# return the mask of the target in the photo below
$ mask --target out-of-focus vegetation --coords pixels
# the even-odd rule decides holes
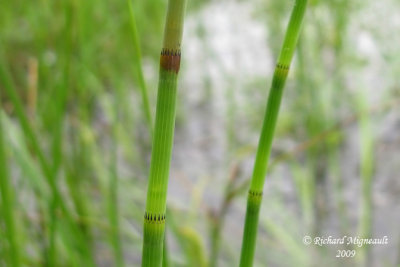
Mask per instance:
[[[20,1],[2,1],[0,7],[0,76],[1,119],[0,152],[0,266],[139,266],[141,261],[142,229],[151,146],[151,138],[138,75],[129,5],[127,1],[62,0]],[[398,46],[400,39],[399,2],[394,0],[372,1],[310,0],[304,26],[285,91],[264,192],[254,266],[311,266],[315,264],[331,266],[398,266],[400,262],[400,232],[397,224],[400,219],[399,149],[400,57]],[[178,87],[176,134],[170,178],[167,218],[167,237],[170,266],[207,266],[212,262],[219,266],[234,266],[238,264],[247,189],[273,68],[278,54],[293,0],[256,1],[189,1],[182,51],[182,70]],[[155,112],[158,65],[167,2],[159,0],[132,1],[151,112]],[[338,261],[335,257],[337,249],[354,249],[346,246],[304,246],[303,235],[318,236],[355,236],[377,238],[388,235],[389,245],[356,247],[357,257]]]

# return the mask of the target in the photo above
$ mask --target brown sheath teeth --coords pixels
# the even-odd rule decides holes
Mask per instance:
[[[181,54],[180,50],[164,49],[162,49],[161,54],[160,61],[160,65],[162,69],[169,71],[173,71],[178,74],[180,68],[180,64]]]

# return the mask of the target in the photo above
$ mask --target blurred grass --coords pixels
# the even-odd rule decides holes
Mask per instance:
[[[3,253],[2,257],[6,258],[6,255],[8,255],[8,261],[11,265],[16,267],[20,266],[20,247],[17,241],[18,237],[16,229],[17,229],[17,224],[15,218],[14,212],[15,208],[14,201],[12,186],[12,181],[10,178],[7,159],[6,152],[7,154],[4,143],[5,143],[3,136],[3,117],[1,112],[0,114],[0,191],[2,200],[1,203],[1,212],[4,218],[5,225],[4,234],[6,237],[9,245],[8,249],[2,249]]]
[[[136,68],[137,64],[125,60],[133,49],[129,35],[123,33],[129,31],[129,14],[126,2],[104,3],[69,1],[42,1],[38,3],[17,1],[3,4],[0,23],[3,27],[1,49],[2,54],[6,55],[1,62],[1,87],[7,91],[8,99],[12,99],[12,114],[16,111],[29,147],[29,152],[16,148],[15,153],[18,164],[29,178],[34,178],[35,198],[40,204],[40,228],[49,236],[39,241],[45,250],[33,256],[38,259],[46,260],[49,266],[58,266],[63,262],[70,266],[78,265],[87,260],[87,266],[94,265],[90,261],[95,259],[90,254],[94,246],[93,239],[95,227],[81,222],[77,223],[77,217],[84,218],[95,216],[93,209],[93,192],[104,187],[110,188],[109,211],[112,239],[111,243],[117,255],[116,261],[120,263],[123,257],[118,237],[117,187],[116,182],[118,149],[115,145],[110,156],[110,184],[103,184],[88,190],[93,184],[93,178],[97,176],[92,169],[97,168],[92,158],[100,155],[89,142],[88,138],[103,138],[91,129],[91,123],[98,120],[98,104],[102,102],[100,94],[107,94],[111,87],[122,88],[132,80],[130,69]],[[131,103],[126,98],[130,93],[124,89],[123,96],[119,96],[114,103],[120,110],[110,121],[118,121],[121,116],[128,119],[121,125],[128,125],[131,131],[132,115]],[[38,68],[30,71],[37,71],[37,84],[29,88],[25,81],[24,66],[29,57],[38,61]],[[143,14],[142,10],[149,10],[162,14],[163,6],[161,1],[137,2],[136,13]],[[154,32],[161,31],[162,16],[157,20],[142,17],[141,21],[148,31]],[[36,156],[39,160],[40,169],[53,193],[46,198],[42,195],[46,188],[35,162]],[[38,109],[30,108],[38,113],[28,117],[25,111],[25,101],[30,101]],[[58,223],[58,205],[61,205],[62,215],[71,219],[70,226],[67,222]],[[156,39],[152,48],[146,45],[144,55],[151,55],[158,47]],[[32,90],[38,90],[37,98],[27,99]],[[114,130],[110,141],[114,143],[120,134]],[[128,137],[123,137],[128,147],[134,147]],[[80,263],[70,254],[79,252]],[[158,38],[154,35],[142,35],[148,38]],[[19,16],[12,15],[17,9]],[[100,32],[97,25],[102,25]],[[125,47],[129,49],[115,49]],[[71,232],[71,227],[76,230]]]
[[[97,266],[140,265],[141,235],[146,181],[151,143],[148,116],[155,112],[144,107],[143,82],[147,87],[149,106],[154,106],[157,81],[157,70],[166,2],[161,0],[100,2],[91,0],[33,1],[14,0],[1,2],[0,31],[0,90],[2,134],[0,150],[1,188],[0,266],[42,266]],[[400,56],[392,43],[396,43],[394,34],[391,42],[382,37],[395,31],[395,24],[382,28],[382,22],[372,24],[368,19],[357,30],[371,35],[376,45],[377,57],[383,60],[383,67],[373,59],[359,53],[352,21],[374,1],[310,0],[310,9],[293,67],[293,73],[288,82],[288,98],[277,129],[277,143],[274,147],[268,189],[277,190],[275,184],[284,169],[293,183],[293,196],[280,192],[267,196],[276,200],[264,203],[266,216],[261,220],[259,249],[256,256],[256,266],[277,265],[292,266],[294,261],[306,266],[311,261],[330,262],[330,251],[309,251],[300,244],[303,233],[324,233],[331,217],[339,216],[340,232],[346,234],[357,231],[366,236],[374,234],[373,185],[376,181],[375,171],[379,166],[379,129],[375,132],[379,119],[398,107],[398,69]],[[203,21],[198,29],[199,46],[183,51],[199,50],[203,54],[197,70],[204,88],[187,82],[178,101],[183,101],[197,90],[203,90],[200,104],[192,106],[186,103],[178,111],[180,138],[189,124],[191,114],[188,109],[202,112],[214,122],[200,135],[213,136],[212,128],[223,125],[225,142],[215,142],[225,154],[224,163],[216,169],[203,170],[210,179],[193,183],[188,200],[179,207],[171,207],[171,217],[184,221],[184,228],[169,226],[168,244],[170,249],[171,266],[205,266],[211,254],[218,266],[232,266],[238,262],[238,244],[232,241],[242,233],[234,226],[243,216],[243,193],[238,193],[224,205],[229,188],[228,171],[233,161],[239,164],[238,185],[245,184],[249,175],[247,164],[255,152],[253,145],[247,145],[259,127],[264,99],[265,86],[271,80],[268,72],[262,77],[251,77],[245,84],[239,74],[226,73],[219,79],[228,80],[229,88],[223,88],[227,101],[225,109],[218,109],[217,87],[208,64],[217,57],[208,24]],[[248,2],[254,7],[253,18],[265,26],[268,48],[273,56],[277,54],[290,7],[287,1],[260,1]],[[356,161],[360,166],[355,177],[365,188],[353,197],[363,203],[363,216],[354,218],[344,193],[351,177],[346,176],[343,155],[355,125],[359,127],[360,147]],[[383,83],[378,86],[367,81],[361,89],[369,101],[357,101],[362,97],[355,79],[364,79],[366,68],[377,63],[380,70],[368,70],[371,75],[381,76]],[[189,2],[190,15],[207,12],[206,6],[217,4],[211,1]],[[216,237],[203,228],[213,224],[215,218],[220,218]],[[385,94],[378,100],[368,98],[370,87]],[[220,194],[209,202],[211,178],[219,184],[211,189]],[[220,247],[218,255],[212,255],[209,248],[213,242]],[[193,67],[189,58],[183,64],[183,74]],[[136,21],[137,36],[132,35],[132,13]],[[391,3],[393,11],[399,8],[393,1],[383,1],[383,5]],[[287,206],[288,198],[295,202],[296,209]],[[206,216],[209,209],[215,210],[215,216]],[[16,222],[14,232],[7,229]],[[335,197],[327,199],[333,189]],[[346,266],[360,263],[350,261]]]

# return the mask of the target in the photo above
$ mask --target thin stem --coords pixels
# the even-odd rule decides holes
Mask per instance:
[[[118,181],[117,158],[117,152],[115,146],[112,153],[113,153],[111,161],[112,161],[110,168],[109,201],[109,219],[112,230],[110,234],[111,238],[111,242],[113,247],[115,266],[120,267],[124,266],[123,254],[120,237],[119,215],[118,202]]]
[[[294,5],[281,50],[275,70],[269,95],[259,142],[253,172],[247,203],[247,207],[241,255],[240,266],[245,267],[252,266],[254,255],[260,206],[261,206],[263,188],[267,169],[270,152],[283,91],[292,58],[295,50],[307,4],[307,0],[296,0]]]
[[[118,175],[118,148],[116,142],[114,142],[111,151],[111,161],[109,169],[110,176],[109,187],[109,220],[112,231],[110,232],[111,242],[113,248],[115,265],[118,267],[124,266],[123,251],[120,236],[119,210],[118,205],[118,190],[119,186]],[[112,136],[114,140],[117,140],[119,127],[118,118],[120,111],[119,105],[121,97],[120,90],[117,95],[118,95],[114,102],[113,119],[114,122],[111,128]]]
[[[136,60],[135,69],[138,80],[139,85],[141,92],[144,111],[148,125],[148,129],[152,137],[153,135],[153,125],[148,96],[146,83],[145,81],[142,67],[141,52],[137,29],[135,16],[133,7],[132,0],[127,0],[130,16],[130,24],[132,33],[133,43],[133,48],[134,56]]]
[[[65,218],[71,231],[76,238],[73,244],[81,252],[90,255],[90,251],[86,246],[85,240],[81,233],[75,224],[72,216],[68,208],[62,200],[62,196],[56,184],[52,170],[44,154],[39,145],[39,141],[32,128],[26,115],[21,101],[16,92],[16,89],[10,74],[9,71],[4,64],[0,64],[0,80],[3,83],[6,94],[10,99],[14,107],[22,129],[31,146],[35,154],[38,158],[39,164],[50,188],[53,200],[51,205],[57,204]],[[88,259],[90,266],[94,265],[91,256]]]
[[[220,244],[222,240],[221,233],[223,229],[225,221],[225,218],[232,203],[234,199],[246,190],[248,186],[248,181],[243,181],[240,185],[236,185],[237,180],[239,177],[239,166],[236,162],[232,167],[230,172],[228,181],[225,187],[224,197],[218,212],[212,214],[211,219],[211,245],[209,261],[209,266],[214,267],[218,266],[218,259],[220,248]]]
[[[26,137],[29,141],[32,148],[38,158],[40,165],[49,185],[51,190],[52,190],[53,194],[60,195],[58,191],[52,178],[51,169],[45,158],[44,154],[41,149],[37,138],[29,122],[28,118],[25,113],[23,106],[16,92],[16,89],[12,80],[11,75],[4,65],[0,65],[0,79],[4,85],[4,89],[6,94],[10,99],[15,109],[16,114],[19,119],[22,129]]]
[[[54,126],[52,130],[53,137],[52,144],[52,155],[53,161],[52,172],[53,179],[57,180],[57,174],[62,163],[63,153],[63,138],[63,121],[65,114],[65,107],[69,87],[70,73],[70,59],[72,51],[72,34],[73,7],[73,3],[68,1],[65,11],[65,15],[66,21],[64,31],[67,38],[66,42],[63,44],[62,51],[66,55],[63,64],[63,79],[60,85],[56,90],[54,105]],[[54,196],[51,201],[55,203],[50,204],[50,212],[51,216],[50,221],[49,262],[50,266],[58,265],[56,257],[57,253],[56,239],[57,225],[57,221],[56,210],[59,205],[60,198]]]
[[[186,4],[186,0],[169,0],[164,35],[163,47],[161,52],[160,63],[159,83],[157,101],[156,115],[150,169],[144,225],[144,238],[143,245],[142,266],[146,267],[151,266],[161,266],[162,262],[164,233],[165,229],[165,223],[166,201],[169,172],[173,141],[176,109],[176,102],[177,80],[180,65],[181,49],[180,51],[183,28],[183,23]]]
[[[15,224],[16,224],[13,205],[14,207],[13,195],[11,191],[10,178],[8,171],[8,166],[3,136],[2,118],[1,113],[2,110],[0,109],[0,180],[1,206],[1,210],[3,215],[6,231],[5,229],[5,233],[8,243],[9,247],[9,251],[10,265],[16,267],[20,266],[20,255],[19,248],[16,236]],[[0,107],[1,108],[1,102]]]
[[[151,139],[153,136],[153,121],[150,109],[150,106],[148,96],[148,92],[146,84],[144,77],[142,66],[140,45],[136,23],[133,5],[131,0],[127,0],[129,8],[130,18],[130,23],[132,31],[132,35],[134,48],[134,55],[136,59],[136,63],[135,65],[141,91],[144,110],[148,125],[148,129],[150,133]],[[169,267],[169,260],[167,252],[167,243],[164,239],[163,258],[163,267]]]
[[[374,164],[374,146],[373,133],[371,125],[371,121],[367,111],[367,102],[366,97],[363,93],[358,96],[358,106],[360,114],[359,124],[360,134],[360,145],[361,149],[360,154],[361,196],[361,213],[359,221],[359,235],[363,238],[370,238],[372,231],[373,203],[373,193],[372,188],[373,184]],[[359,258],[363,266],[368,266],[368,260],[370,249],[367,245],[359,249]]]

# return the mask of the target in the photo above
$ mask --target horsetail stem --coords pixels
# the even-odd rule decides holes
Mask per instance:
[[[164,39],[160,59],[159,81],[155,122],[148,188],[147,196],[146,209],[144,217],[144,233],[142,263],[142,267],[155,266],[161,266],[163,255],[163,245],[165,225],[166,200],[169,172],[173,141],[176,107],[176,100],[177,80],[180,64],[181,52],[180,50],[182,37],[184,16],[186,4],[186,0],[169,0],[168,4],[166,22],[164,32]]]
[[[284,87],[289,70],[291,62],[296,46],[307,4],[307,0],[296,0],[292,12],[275,70],[269,95],[259,142],[257,151],[250,188],[247,201],[247,207],[241,255],[240,264],[241,267],[247,267],[252,266],[253,262],[258,222],[259,212],[261,204],[264,184],[272,142]]]
[[[136,60],[135,66],[139,81],[139,85],[141,89],[142,98],[143,106],[148,125],[148,129],[151,137],[153,137],[153,121],[150,109],[150,106],[148,97],[148,93],[146,83],[144,77],[142,65],[140,45],[134,12],[133,4],[131,0],[127,0],[129,9],[130,17],[130,22],[132,33],[134,48],[134,53]],[[167,243],[164,237],[163,258],[163,267],[168,267],[169,261],[167,251]]]

